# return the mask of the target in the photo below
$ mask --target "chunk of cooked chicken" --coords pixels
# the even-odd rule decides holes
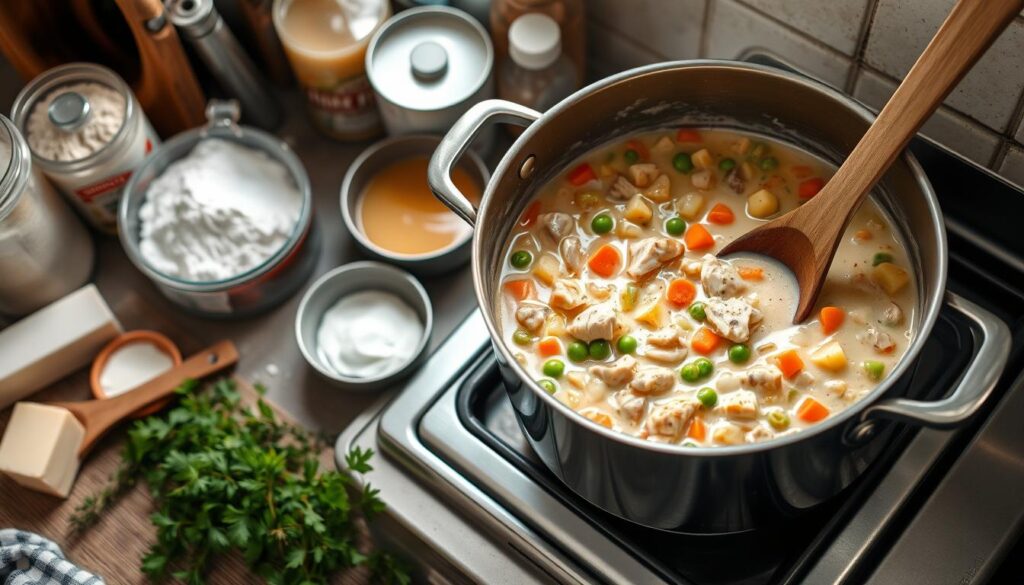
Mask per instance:
[[[758,413],[758,401],[757,396],[754,392],[747,390],[737,390],[720,396],[718,404],[715,408],[719,413],[729,418],[739,420],[752,420],[756,418]]]
[[[758,425],[746,433],[745,437],[747,442],[753,443],[768,440],[776,436],[775,432],[763,425]]]
[[[671,369],[655,366],[640,368],[630,383],[630,389],[633,393],[641,396],[660,395],[666,393],[674,387],[675,383],[675,373]]]
[[[587,298],[582,286],[578,280],[572,279],[559,279],[554,282],[554,287],[549,299],[549,304],[553,307],[568,310],[574,309],[582,305],[586,302]]]
[[[752,328],[762,320],[762,313],[751,306],[747,300],[735,298],[724,299],[713,297],[706,300],[704,305],[707,325],[712,331],[721,337],[728,339],[736,343],[742,343],[749,340]]]
[[[617,317],[614,309],[608,302],[590,306],[574,318],[567,328],[569,333],[578,339],[588,342],[598,339],[610,340],[614,338],[617,325]]]
[[[548,316],[551,312],[550,308],[540,302],[527,300],[520,303],[516,310],[515,315],[516,319],[527,331],[534,332],[539,331],[544,324]]]
[[[710,254],[706,254],[703,259],[700,276],[703,289],[706,295],[710,297],[719,297],[726,298],[735,296],[745,291],[747,287],[746,283],[741,279],[737,270],[731,263],[717,258]]]
[[[587,282],[586,288],[588,293],[591,297],[600,301],[608,300],[615,291],[615,286],[610,284],[600,284],[594,281]]]
[[[622,390],[613,395],[617,412],[633,423],[639,422],[645,413],[647,406],[647,401],[646,397],[638,396],[627,390]]]
[[[649,237],[629,245],[630,258],[627,272],[633,279],[639,279],[681,255],[684,251],[684,245],[675,239],[660,237]]]
[[[628,170],[632,182],[636,187],[640,188],[649,187],[661,173],[656,164],[646,163],[632,164]]]
[[[647,198],[656,203],[663,203],[668,202],[671,198],[671,182],[667,174],[662,174],[648,187],[644,190],[644,194]]]
[[[544,229],[554,242],[560,242],[561,239],[568,236],[572,233],[575,226],[575,221],[570,214],[562,212],[551,212],[538,215],[538,222]]]
[[[608,194],[614,199],[625,201],[631,198],[641,191],[626,178],[620,175],[616,179],[612,184]]]
[[[559,245],[559,252],[566,267],[569,272],[574,275],[579,273],[584,263],[585,257],[580,238],[574,235],[570,235],[562,239]]]
[[[893,352],[897,345],[890,334],[880,331],[873,327],[869,327],[865,332],[858,337],[865,343],[872,346],[877,352],[887,354]]]
[[[881,319],[884,324],[890,326],[899,326],[903,324],[904,320],[904,312],[898,304],[894,302],[890,302],[883,310]]]
[[[592,366],[587,370],[591,375],[607,384],[608,386],[617,387],[623,386],[633,380],[636,372],[637,362],[631,355],[624,355],[607,366],[601,365]]]
[[[687,428],[690,420],[699,407],[699,402],[689,397],[679,397],[656,405],[647,419],[646,428],[650,434],[677,440]]]
[[[664,363],[677,363],[685,359],[688,353],[687,341],[684,333],[678,326],[670,325],[659,330],[648,336],[647,343],[650,347],[644,347],[642,355],[648,359]]]
[[[744,431],[740,426],[729,422],[722,421],[714,425],[711,432],[712,441],[717,443],[729,445],[743,444],[745,442]]]
[[[781,392],[783,376],[782,372],[774,365],[766,366],[755,366],[740,374],[740,382],[742,386],[753,389],[763,396],[776,396]]]
[[[746,188],[746,182],[743,177],[739,167],[735,167],[725,175],[725,182],[736,194],[743,194]]]

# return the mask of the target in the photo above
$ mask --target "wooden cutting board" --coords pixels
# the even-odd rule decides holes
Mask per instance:
[[[100,491],[119,464],[124,434],[123,428],[105,437],[83,463],[69,498],[65,500],[23,488],[0,473],[0,528],[15,528],[37,533],[56,542],[71,562],[103,577],[109,585],[148,583],[139,568],[142,557],[155,539],[156,532],[149,519],[153,506],[146,487],[138,484],[101,517],[100,521],[81,536],[72,537],[69,519],[75,508],[83,499]],[[201,349],[200,344],[154,316],[136,298],[113,308],[127,330],[143,328],[159,330],[176,342],[185,356]],[[218,559],[211,568],[207,581],[212,585],[252,585],[263,581],[248,571],[240,556],[229,556]],[[90,398],[87,368],[32,396],[32,401],[81,400]],[[368,572],[361,569],[338,573],[331,583],[354,585],[369,582]],[[238,379],[238,386],[244,401],[255,402],[257,394],[248,383]],[[321,456],[323,468],[334,469],[333,449],[327,448]],[[0,411],[0,434],[6,428],[11,409]],[[290,417],[271,404],[278,416],[290,422]]]

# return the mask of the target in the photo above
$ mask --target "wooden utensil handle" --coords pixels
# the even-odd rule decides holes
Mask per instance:
[[[947,18],[889,101],[830,182],[850,194],[839,210],[832,206],[826,215],[833,219],[838,211],[848,220],[861,201],[926,120],[1007,25],[1021,11],[1024,0],[958,0]]]
[[[179,365],[138,387],[121,395],[109,399],[80,402],[51,403],[70,410],[85,427],[86,433],[79,451],[79,456],[84,456],[101,436],[116,424],[129,415],[146,406],[171,394],[185,379],[199,379],[229,367],[237,362],[238,358],[237,350],[232,342],[225,340],[217,343],[191,356]]]

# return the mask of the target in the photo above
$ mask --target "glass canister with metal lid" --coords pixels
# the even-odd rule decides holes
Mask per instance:
[[[13,106],[12,117],[28,144],[36,164],[95,227],[108,233],[116,232],[117,206],[128,178],[158,143],[158,139],[130,88],[116,73],[105,67],[88,63],[72,63],[50,69],[30,82],[17,97]]]
[[[12,122],[0,115],[0,313],[19,315],[30,313],[60,298],[85,284],[91,275],[94,262],[94,246],[89,233],[50,185],[34,168],[28,145]]]

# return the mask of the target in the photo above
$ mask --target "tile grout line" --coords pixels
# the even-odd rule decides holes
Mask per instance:
[[[1009,152],[1011,145],[1016,143],[1016,131],[1024,122],[1024,91],[1022,94],[1011,116],[1010,122],[1007,126],[1003,139],[993,158],[990,168],[997,172],[1004,162]]]
[[[867,4],[863,20],[859,31],[852,64],[851,69],[848,75],[845,91],[848,95],[853,95],[857,80],[864,65],[864,58],[866,51],[871,29],[872,29],[880,0],[869,0]]]
[[[751,11],[760,16],[780,26],[795,35],[802,40],[832,54],[841,58],[846,61],[851,61],[852,57],[837,49],[818,39],[804,33],[795,27],[748,3],[743,0],[723,0],[733,2],[741,7]]]
[[[711,0],[705,0],[705,4],[704,17],[701,26],[701,36],[698,48],[698,57],[703,59],[708,57],[709,34],[713,12],[715,9],[715,3]]]

